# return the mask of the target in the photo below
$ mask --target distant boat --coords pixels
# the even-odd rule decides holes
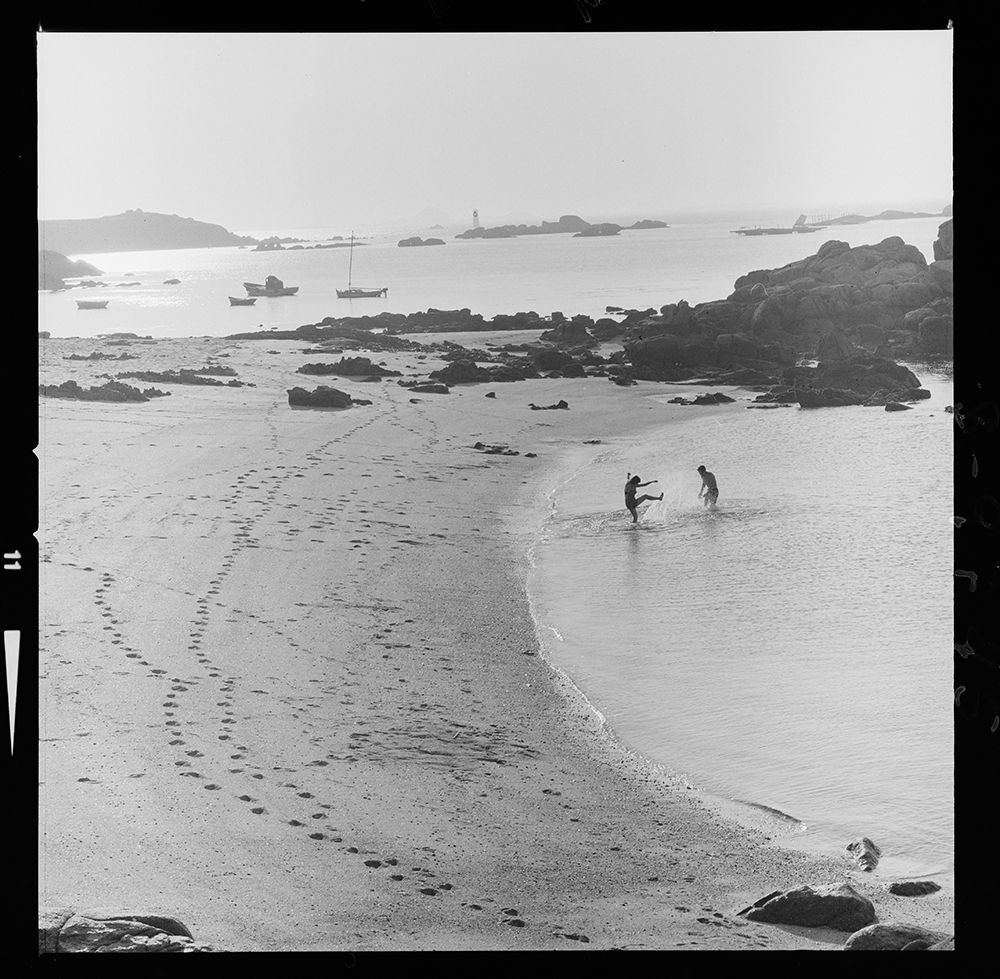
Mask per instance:
[[[809,233],[813,232],[817,229],[806,225],[806,215],[799,216],[794,225],[790,227],[779,227],[763,228],[759,227],[735,229],[731,232],[745,236],[780,235],[799,233]]]
[[[285,287],[283,281],[274,276],[268,275],[263,284],[259,283],[245,282],[243,284],[249,296],[263,296],[274,297],[295,295],[300,287]]]
[[[229,296],[229,301],[231,306],[253,306],[256,301],[256,297],[250,298],[238,298]]]
[[[108,306],[109,300],[91,300],[75,300],[79,309],[103,309]]]
[[[388,289],[384,287],[369,289],[352,286],[353,251],[354,241],[354,236],[352,231],[350,242],[349,277],[348,288],[343,290],[339,289],[336,290],[338,298],[375,298],[383,296],[387,296]]]

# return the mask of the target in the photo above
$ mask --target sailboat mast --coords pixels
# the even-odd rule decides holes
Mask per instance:
[[[352,275],[353,253],[353,249],[354,235],[352,230],[350,246],[349,271],[349,278],[348,289],[352,288],[351,287]]]

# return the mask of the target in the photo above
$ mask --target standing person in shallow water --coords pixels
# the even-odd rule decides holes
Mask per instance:
[[[633,522],[637,522],[637,507],[641,502],[660,500],[664,499],[662,492],[659,496],[643,495],[637,499],[636,496],[637,489],[657,482],[657,480],[652,480],[645,483],[640,482],[640,476],[632,476],[629,472],[628,479],[625,485],[625,504],[632,516]]]
[[[719,492],[715,475],[707,470],[705,466],[701,465],[697,470],[702,478],[702,485],[698,495],[701,499],[704,492],[704,505],[713,507],[714,508],[718,500]]]

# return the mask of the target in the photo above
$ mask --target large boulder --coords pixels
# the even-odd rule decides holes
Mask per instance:
[[[470,359],[460,359],[451,362],[444,368],[431,372],[429,376],[431,380],[448,384],[465,383],[477,383],[490,380],[492,375],[488,370],[479,366]]]
[[[917,351],[921,354],[927,356],[943,356],[950,357],[953,350],[953,321],[952,316],[946,314],[941,316],[934,315],[923,318],[919,324],[918,331]]]
[[[948,260],[953,259],[953,218],[939,225],[938,236],[933,245],[933,252],[935,261]]]
[[[557,324],[551,329],[544,332],[538,337],[540,341],[550,342],[562,346],[574,347],[587,346],[594,346],[599,343],[588,331],[588,325],[593,327],[593,321],[590,317],[574,316],[571,321],[564,321]]]
[[[907,881],[893,882],[889,888],[890,893],[901,896],[923,896],[939,891],[942,887],[934,881],[926,880],[911,880]]]
[[[815,357],[822,362],[831,362],[846,359],[858,353],[858,348],[842,333],[832,329],[822,337],[817,345]]]
[[[211,946],[195,940],[186,926],[175,918],[161,913],[137,913],[119,909],[96,909],[75,911],[62,909],[40,909],[39,914],[39,952],[59,952],[204,952],[213,951]]]
[[[782,892],[774,892],[738,913],[750,920],[770,923],[832,928],[837,930],[855,932],[876,921],[876,916],[873,904],[846,882],[815,887],[804,885]]]
[[[874,923],[856,930],[847,940],[843,950],[902,950],[913,942],[919,942],[926,948],[947,940],[951,937],[945,933],[933,931],[917,926],[892,923]]]
[[[375,363],[366,357],[343,357],[336,363],[307,363],[298,368],[297,373],[316,375],[331,375],[369,377],[374,376],[401,376],[401,372],[386,369]]]
[[[287,390],[289,406],[347,409],[353,406],[351,395],[337,389],[325,386],[321,386],[311,391],[298,387]]]
[[[877,865],[881,854],[881,849],[870,839],[865,836],[849,843],[846,848],[861,869],[867,871],[873,871]]]

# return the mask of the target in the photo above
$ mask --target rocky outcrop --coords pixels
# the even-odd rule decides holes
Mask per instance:
[[[351,396],[340,390],[326,386],[321,386],[311,391],[300,387],[296,387],[287,390],[289,406],[320,408],[328,408],[345,409],[354,406]]]
[[[529,404],[529,408],[532,410],[568,410],[569,406],[567,402],[561,399],[558,403],[542,406],[535,405],[534,403]]]
[[[935,261],[948,260],[953,259],[953,219],[950,219],[940,225],[938,231],[938,237],[933,244],[933,252]]]
[[[430,373],[429,377],[433,380],[449,384],[472,383],[479,383],[489,381],[493,379],[490,371],[478,365],[471,359],[459,359],[451,362],[445,367]]]
[[[588,328],[594,326],[594,321],[588,316],[578,315],[569,320],[565,320],[558,323],[551,329],[540,334],[539,341],[552,343],[564,347],[590,347],[598,345],[598,341],[588,332]]]
[[[187,927],[175,918],[160,913],[131,912],[119,909],[92,909],[76,911],[70,908],[40,908],[38,914],[38,953],[102,952],[214,952],[215,948],[204,942],[196,941]]]
[[[882,851],[873,841],[866,837],[862,837],[849,843],[846,848],[858,866],[865,871],[873,871],[877,865]]]
[[[72,261],[63,254],[49,250],[38,250],[38,290],[59,290],[67,288],[63,279],[70,278],[77,278],[88,275],[103,275],[102,271],[94,266],[82,260]]]
[[[227,382],[219,381],[205,375],[204,369],[188,369],[182,368],[178,370],[121,372],[115,375],[119,378],[134,379],[151,382],[206,386],[227,386],[231,387],[256,386],[252,383],[232,379]]]
[[[398,247],[414,247],[440,245],[446,244],[442,239],[436,238],[421,239],[420,237],[415,236],[409,238],[403,239],[398,242]]]
[[[857,930],[848,938],[844,946],[844,950],[911,950],[928,949],[951,938],[947,933],[938,932],[912,925],[889,923],[876,923]]]
[[[450,394],[450,389],[444,384],[426,383],[414,385],[410,388],[413,392],[422,393]]]
[[[307,363],[298,368],[296,372],[311,375],[335,375],[342,376],[375,377],[402,376],[401,372],[384,368],[365,357],[342,357],[340,361],[333,363]]]
[[[855,932],[874,922],[876,918],[874,907],[871,902],[848,884],[843,882],[815,887],[804,885],[785,891],[773,892],[738,913],[749,920],[771,923],[818,927],[822,926],[842,931]]]
[[[724,394],[720,393],[712,393],[708,394],[701,394],[692,399],[686,399],[682,397],[677,397],[669,399],[668,403],[684,405],[714,405],[734,402],[735,399]]]
[[[102,385],[84,389],[75,380],[69,380],[57,385],[39,385],[39,396],[88,401],[121,402],[147,402],[154,398],[167,396],[171,393],[154,388],[141,389],[117,381],[111,380]]]
[[[821,363],[815,367],[798,366],[786,369],[781,375],[782,383],[793,390],[792,400],[797,400],[802,407],[825,407],[849,405],[883,406],[888,403],[919,400],[928,395],[920,386],[919,379],[909,369],[886,358],[856,355],[830,363]]]
[[[126,360],[131,359],[140,359],[136,356],[127,354],[125,351],[118,355],[111,354],[100,352],[93,352],[87,355],[71,354],[61,359],[72,361]]]
[[[663,228],[670,227],[667,223],[660,220],[650,219],[642,219],[633,223],[629,228],[631,230],[641,230]]]
[[[530,226],[522,224],[497,226],[490,228],[472,228],[455,236],[461,239],[510,237],[522,235],[579,232],[591,226],[577,215],[563,215],[555,222],[544,221],[538,226]]]

